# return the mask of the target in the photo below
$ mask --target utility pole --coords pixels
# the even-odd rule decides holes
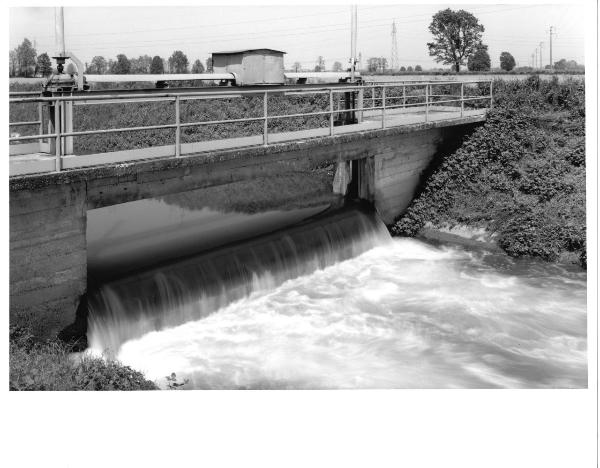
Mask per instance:
[[[397,33],[395,21],[392,24],[392,30],[391,37],[392,35],[391,56],[391,67],[392,71],[399,68],[399,62],[397,44]]]
[[[542,56],[543,42],[540,42],[539,46],[540,52],[540,69],[544,69]]]
[[[534,55],[532,52],[531,57],[531,67],[534,68],[534,63],[535,65],[534,59]]]
[[[534,68],[538,69],[538,49],[536,46],[535,53],[535,64]]]
[[[554,71],[553,59],[552,54],[552,40],[553,30],[553,26],[550,26],[549,35],[549,45],[550,63],[550,67],[551,71]]]
[[[355,82],[355,75],[357,55],[356,56],[357,26],[357,6],[353,4],[352,8],[351,25],[351,82]]]

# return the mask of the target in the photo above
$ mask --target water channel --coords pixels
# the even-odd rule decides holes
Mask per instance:
[[[360,207],[328,213],[327,206],[304,207],[289,211],[268,211],[258,214],[222,212],[167,200],[146,200],[90,212],[92,276],[98,279],[92,293],[88,336],[93,352],[107,352],[165,386],[165,376],[173,373],[191,389],[328,389],[351,388],[577,388],[587,387],[586,274],[580,269],[446,245],[433,245],[416,239],[392,238],[374,214]],[[193,252],[194,239],[202,239],[202,252]]]

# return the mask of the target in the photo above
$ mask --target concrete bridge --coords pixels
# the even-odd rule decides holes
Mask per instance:
[[[47,139],[56,138],[55,155],[41,152],[17,155],[16,162],[52,160],[52,167],[45,172],[29,173],[16,170],[10,181],[10,323],[30,326],[39,336],[52,336],[73,322],[79,298],[87,289],[86,219],[88,210],[136,200],[192,190],[204,190],[208,200],[215,188],[234,191],[251,186],[256,190],[264,188],[293,199],[340,204],[349,192],[355,197],[372,202],[384,222],[389,224],[406,209],[422,180],[422,176],[439,154],[455,149],[464,137],[485,119],[486,109],[464,109],[464,101],[449,110],[446,103],[428,105],[412,112],[401,106],[381,112],[381,108],[358,107],[353,110],[362,114],[352,125],[303,130],[282,135],[259,136],[259,143],[232,139],[226,142],[200,142],[186,149],[179,141],[167,148],[173,153],[165,156],[164,149],[137,150],[128,161],[122,155],[109,155],[103,164],[91,157],[62,154],[69,131],[58,128]],[[326,177],[315,177],[323,166],[333,168]],[[78,157],[83,158],[84,164],[74,164]],[[73,162],[65,168],[65,159]]]

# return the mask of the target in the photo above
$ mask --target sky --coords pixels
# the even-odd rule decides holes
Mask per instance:
[[[168,58],[174,50],[183,50],[191,63],[197,59],[205,61],[211,52],[244,48],[265,47],[286,51],[285,64],[288,69],[297,61],[306,69],[314,68],[318,55],[323,56],[329,69],[335,60],[347,66],[350,55],[350,36],[351,8],[349,4],[301,5],[297,4],[284,5],[211,6],[207,5],[174,7],[146,6],[120,7],[88,7],[64,6],[66,48],[84,62],[89,62],[96,54],[113,59],[119,52],[133,58],[144,54]],[[374,4],[358,3],[358,49],[365,65],[368,57],[383,56],[390,60],[392,44],[392,22],[396,23],[399,66],[443,67],[428,55],[426,43],[432,39],[428,29],[432,16],[442,8],[464,9],[474,14],[484,26],[483,42],[488,45],[493,67],[498,66],[500,53],[507,50],[515,57],[518,66],[531,65],[532,55],[542,42],[542,58],[544,65],[549,63],[549,29],[552,25],[556,33],[553,37],[553,62],[563,58],[584,64],[584,4],[539,5],[523,3],[511,4]],[[54,54],[54,7],[12,7],[9,11],[9,48],[14,48],[26,37],[35,42],[38,53]]]

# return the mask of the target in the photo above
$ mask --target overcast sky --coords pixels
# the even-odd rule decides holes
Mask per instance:
[[[198,58],[204,62],[211,52],[244,48],[267,47],[286,51],[285,64],[289,68],[298,60],[304,68],[313,69],[318,55],[322,55],[329,69],[335,60],[347,65],[350,52],[350,6],[343,4],[322,5],[253,6],[121,7],[64,7],[66,47],[86,63],[98,54],[111,59],[121,52],[132,58],[143,55],[168,57],[175,50],[182,50],[191,62]],[[428,28],[432,15],[444,8],[465,9],[475,15],[485,27],[484,43],[488,45],[493,66],[499,66],[499,55],[503,50],[512,53],[519,65],[529,65],[535,49],[543,41],[542,54],[544,64],[549,63],[549,27],[553,25],[557,33],[553,38],[553,61],[563,58],[584,62],[584,42],[583,19],[586,12],[583,5],[480,4],[392,5],[358,4],[358,51],[362,53],[363,65],[370,56],[383,56],[390,60],[392,20],[396,22],[400,65],[421,65],[425,68],[438,66],[428,54],[426,44],[431,38]],[[9,18],[9,47],[14,48],[26,37],[35,42],[38,52],[54,53],[54,8],[12,7]]]

